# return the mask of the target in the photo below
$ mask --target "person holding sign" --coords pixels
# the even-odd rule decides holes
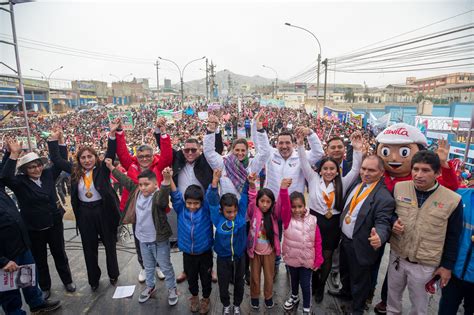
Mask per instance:
[[[171,166],[173,158],[173,154],[170,137],[166,132],[166,118],[160,117],[157,121],[157,130],[155,130],[155,136],[159,142],[160,153],[154,153],[152,147],[146,144],[138,146],[136,156],[131,156],[126,144],[125,133],[122,129],[122,124],[119,119],[114,121],[113,128],[117,127],[116,138],[117,155],[122,165],[125,169],[129,178],[133,180],[137,185],[138,181],[138,175],[144,170],[149,169],[155,173],[159,187],[163,179],[162,172],[165,168]],[[139,282],[144,282],[146,278],[144,265],[140,249],[140,243],[134,235],[137,256],[141,269],[138,278]],[[120,209],[123,213],[129,198],[129,191],[125,188],[121,196]],[[158,266],[156,271],[158,276],[162,280],[166,278]],[[135,232],[135,223],[132,228]]]
[[[325,284],[331,268],[333,252],[338,246],[340,239],[340,231],[339,224],[340,214],[343,209],[343,199],[348,189],[358,176],[362,159],[362,136],[360,132],[354,133],[351,137],[352,144],[354,148],[354,158],[351,171],[347,175],[343,177],[339,167],[340,163],[330,157],[323,158],[318,165],[317,171],[313,170],[307,158],[304,142],[305,137],[303,132],[296,133],[296,135],[301,168],[304,176],[308,183],[309,199],[310,212],[317,217],[317,223],[321,233],[324,262],[319,271],[313,273],[313,278],[312,285],[315,292],[315,299],[318,304],[323,300]]]
[[[1,176],[6,184],[15,194],[18,200],[21,215],[26,225],[32,243],[31,250],[37,265],[39,277],[39,284],[45,299],[49,299],[51,287],[51,279],[47,260],[48,254],[47,248],[48,246],[55,262],[56,268],[67,292],[73,292],[77,289],[73,281],[65,248],[62,219],[64,212],[57,195],[55,183],[62,170],[56,166],[45,168],[45,161],[32,151],[20,157],[22,150],[21,144],[12,140],[7,143],[7,154],[8,158],[2,171]],[[61,146],[60,153],[62,158],[67,158],[67,152],[65,146]],[[59,141],[64,144],[64,139],[60,136]],[[15,169],[19,169],[19,174],[15,175]]]
[[[361,181],[356,182],[348,191],[344,204],[344,209],[340,217],[340,225],[342,229],[342,236],[340,252],[340,262],[342,289],[338,290],[328,290],[331,295],[344,298],[352,298],[352,314],[363,314],[366,300],[370,293],[371,287],[371,271],[379,256],[378,249],[389,239],[391,231],[391,218],[395,209],[395,201],[386,187],[383,180],[384,166],[383,161],[380,157],[372,155],[365,158],[362,162],[360,173]]]
[[[101,273],[98,263],[98,254],[99,236],[105,248],[108,276],[112,285],[116,284],[120,274],[118,265],[116,248],[117,230],[120,218],[118,198],[110,182],[110,170],[106,167],[105,163],[100,161],[97,153],[92,147],[86,146],[79,148],[76,157],[76,163],[72,164],[61,155],[58,140],[61,136],[62,131],[56,131],[51,136],[48,142],[48,147],[51,159],[55,167],[71,174],[71,202],[81,237],[88,277],[88,281],[92,291],[98,290]],[[111,124],[110,129],[106,158],[114,159],[116,150],[114,141],[117,125]]]

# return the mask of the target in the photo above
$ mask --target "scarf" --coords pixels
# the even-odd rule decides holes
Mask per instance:
[[[239,193],[241,193],[248,176],[247,168],[249,163],[249,159],[247,155],[244,159],[245,160],[239,161],[233,153],[223,158],[225,168],[227,177],[229,178]]]

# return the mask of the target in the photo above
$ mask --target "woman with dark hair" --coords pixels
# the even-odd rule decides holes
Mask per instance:
[[[71,164],[59,154],[59,146],[56,140],[61,132],[52,133],[48,146],[52,162],[58,168],[71,174],[71,202],[81,237],[88,277],[88,281],[93,292],[98,289],[101,272],[98,263],[98,254],[99,236],[105,248],[107,269],[111,285],[116,285],[119,274],[116,247],[117,228],[120,220],[119,205],[119,200],[110,182],[110,172],[105,163],[100,161],[97,152],[91,147],[83,147],[78,150],[75,163]],[[105,157],[113,160],[115,156],[115,141],[111,140],[115,137],[116,125],[111,125],[107,150]]]
[[[352,169],[346,176],[342,177],[340,171],[338,162],[330,157],[325,157],[320,161],[318,170],[314,171],[307,160],[306,153],[304,146],[304,135],[301,133],[297,133],[298,154],[301,162],[301,166],[304,176],[308,183],[309,204],[310,212],[317,217],[317,224],[321,232],[324,263],[318,271],[313,273],[313,279],[312,284],[316,302],[321,303],[324,296],[324,287],[332,265],[332,256],[339,243],[341,233],[339,223],[340,214],[343,210],[343,199],[347,190],[353,182],[357,179],[362,160],[362,137],[360,133],[356,132],[351,137],[352,145],[354,149]]]
[[[31,250],[36,263],[39,277],[39,285],[43,293],[43,298],[48,299],[50,295],[51,279],[48,264],[48,245],[59,275],[67,292],[73,292],[77,289],[73,282],[65,248],[62,219],[64,211],[58,199],[55,183],[61,172],[58,167],[54,166],[46,168],[45,163],[48,159],[41,158],[38,154],[31,152],[21,157],[22,147],[17,141],[8,141],[7,159],[1,175],[7,187],[13,191],[18,201],[21,216],[26,225],[31,243]],[[67,159],[67,151],[63,149],[57,154]],[[18,167],[19,174],[15,176],[15,171]],[[64,142],[63,137],[59,141]]]
[[[230,153],[223,157],[215,151],[215,131],[218,127],[219,121],[215,116],[210,116],[208,122],[208,134],[204,137],[203,146],[204,155],[210,166],[214,170],[218,169],[222,170],[222,176],[220,180],[221,194],[230,193],[234,194],[239,199],[243,188],[249,174],[259,172],[258,165],[263,165],[268,154],[263,144],[267,138],[266,132],[263,128],[262,122],[258,119],[257,134],[256,139],[262,149],[258,151],[255,157],[251,158],[248,155],[248,144],[247,140],[242,138],[234,140],[231,147]]]

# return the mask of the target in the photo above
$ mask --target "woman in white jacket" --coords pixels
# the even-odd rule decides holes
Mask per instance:
[[[246,139],[238,139],[234,140],[230,151],[226,156],[222,156],[215,151],[215,138],[214,134],[219,122],[215,116],[210,116],[208,120],[208,134],[204,137],[203,146],[203,152],[209,165],[213,170],[218,169],[222,170],[222,175],[220,181],[220,189],[221,195],[228,193],[234,193],[240,200],[240,194],[249,174],[258,172],[257,167],[263,164],[268,152],[262,144],[268,138],[260,120],[258,123],[256,139],[259,149],[254,158],[249,158],[248,153],[248,144]]]
[[[348,189],[358,176],[362,160],[362,136],[358,131],[351,136],[352,145],[354,149],[352,169],[346,176],[342,177],[338,163],[330,157],[326,157],[321,160],[319,165],[317,171],[313,170],[307,158],[304,146],[304,135],[300,133],[296,135],[297,137],[298,153],[303,174],[308,183],[309,205],[311,213],[317,217],[317,223],[321,233],[324,262],[318,271],[313,273],[313,287],[315,290],[315,301],[318,303],[322,302],[324,295],[324,287],[332,265],[332,256],[339,243],[341,230],[339,224],[340,214],[344,208],[343,199]]]

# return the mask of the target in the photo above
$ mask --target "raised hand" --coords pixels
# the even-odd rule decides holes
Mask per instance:
[[[403,234],[404,230],[404,225],[399,217],[395,222],[392,228],[392,232],[397,235],[399,235]]]
[[[445,139],[439,139],[438,144],[438,148],[436,152],[440,160],[442,166],[447,167],[449,167],[449,164],[447,163],[448,159],[450,146],[447,140]]]
[[[219,121],[217,117],[213,115],[210,115],[208,118],[208,122],[207,127],[208,131],[212,133],[215,132],[219,124]]]
[[[166,167],[162,172],[163,178],[163,182],[169,183],[171,180],[173,175],[173,171],[172,168],[168,167]]]
[[[368,239],[370,243],[370,244],[375,250],[381,247],[381,240],[379,236],[376,231],[375,227],[373,227],[371,231],[370,236]]]
[[[22,151],[22,143],[18,143],[18,141],[14,139],[9,139],[7,142],[7,149],[10,153],[12,158],[18,158]]]
[[[117,130],[117,129],[121,128],[121,122],[120,118],[116,118],[115,120],[111,122],[109,126],[110,130],[110,134],[114,135]]]
[[[360,131],[355,131],[350,137],[351,143],[354,149],[354,151],[362,151],[364,143],[362,135]]]
[[[156,123],[156,127],[159,128],[161,133],[164,134],[166,133],[166,125],[167,121],[165,117],[161,117],[159,118],[158,118]]]
[[[263,114],[264,116],[263,110],[260,110],[254,118],[256,122],[257,126],[257,130],[259,130],[263,128],[263,121],[264,119]]]
[[[216,188],[220,179],[222,175],[222,170],[218,169],[214,169],[213,173],[212,186],[212,187]]]
[[[115,170],[114,164],[113,166],[113,162],[111,158],[107,158],[104,160],[104,164],[105,163],[107,168],[111,171],[113,171],[114,168]]]
[[[283,189],[287,189],[291,186],[292,182],[292,179],[290,178],[283,178],[281,182],[281,188]]]
[[[257,174],[255,173],[251,173],[248,175],[248,179],[249,185],[250,187],[255,188],[255,184],[257,179]]]

